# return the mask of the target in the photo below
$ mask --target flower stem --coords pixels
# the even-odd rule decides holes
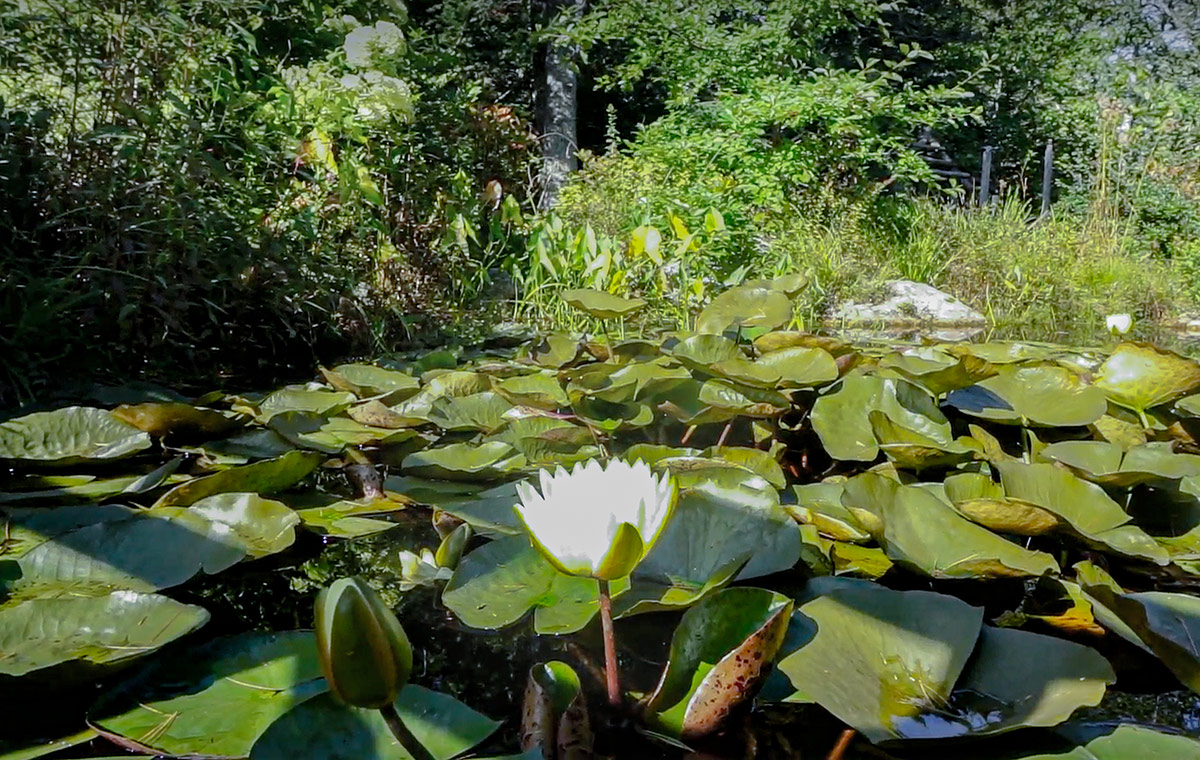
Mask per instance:
[[[393,705],[389,704],[379,710],[390,730],[400,744],[414,760],[435,760],[434,756],[420,743],[404,724]]]
[[[618,707],[621,703],[621,694],[618,676],[616,650],[612,616],[612,607],[609,583],[605,580],[599,580],[599,589],[600,613],[603,634],[608,698],[610,705]]]
[[[826,760],[841,760],[852,741],[856,733],[854,729],[848,728],[842,732],[834,746],[827,756]]]

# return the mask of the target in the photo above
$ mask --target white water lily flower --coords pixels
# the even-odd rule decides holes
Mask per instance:
[[[1132,318],[1130,314],[1125,313],[1115,314],[1106,316],[1106,325],[1108,330],[1115,335],[1122,335],[1127,333],[1130,329],[1132,325]]]
[[[556,567],[565,573],[608,581],[627,576],[647,554],[661,534],[678,500],[678,487],[669,475],[655,476],[645,462],[610,461],[606,467],[594,459],[578,464],[569,472],[560,467],[552,474],[545,469],[540,472],[540,490],[527,482],[516,485],[521,502],[513,508],[539,551]]]

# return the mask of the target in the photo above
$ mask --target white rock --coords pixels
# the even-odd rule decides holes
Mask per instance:
[[[986,317],[952,296],[926,284],[907,280],[894,280],[886,283],[889,293],[889,298],[881,303],[871,304],[845,303],[834,309],[826,318],[827,323],[838,325],[913,325],[970,326],[986,324]]]

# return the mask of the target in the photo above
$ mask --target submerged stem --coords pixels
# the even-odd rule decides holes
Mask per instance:
[[[607,580],[599,580],[599,589],[600,612],[604,644],[607,687],[609,705],[616,706],[621,705],[621,695],[617,667],[615,640],[612,617],[612,608],[609,584]]]
[[[404,724],[393,705],[389,704],[379,710],[390,730],[402,746],[414,760],[435,760],[434,756],[420,743]]]
[[[827,756],[826,760],[842,760],[844,755],[855,735],[855,730],[851,728],[847,728],[842,732],[834,746]]]

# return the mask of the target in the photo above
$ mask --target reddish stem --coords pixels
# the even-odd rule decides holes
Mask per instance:
[[[826,758],[826,760],[842,760],[845,752],[851,743],[856,733],[854,729],[848,728],[842,732],[834,746]]]
[[[612,616],[612,607],[609,583],[605,580],[599,580],[599,589],[600,612],[604,645],[608,699],[611,706],[617,706],[621,705],[621,694],[618,677],[615,639]]]

